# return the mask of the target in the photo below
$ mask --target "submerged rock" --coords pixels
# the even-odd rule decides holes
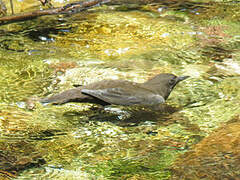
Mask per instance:
[[[226,179],[239,179],[240,171],[239,173],[240,165],[240,130],[240,117],[238,116],[229,123],[223,126],[213,133],[204,139],[199,143],[190,151],[181,156],[179,160],[174,164],[172,170],[173,174],[172,179]]]
[[[21,171],[27,169],[31,167],[38,166],[45,163],[45,160],[42,158],[40,153],[35,149],[33,144],[25,141],[16,141],[14,142],[9,142],[11,143],[4,142],[0,142],[0,170],[1,168],[0,175],[0,180],[2,176],[3,177],[10,178],[15,176]]]

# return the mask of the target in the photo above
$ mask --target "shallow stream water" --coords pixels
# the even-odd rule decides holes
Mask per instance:
[[[163,1],[158,3],[144,4],[108,4],[71,15],[44,16],[39,18],[0,26],[0,164],[0,176],[7,179],[135,179],[182,179],[198,179],[202,178],[211,179],[216,172],[235,179],[240,178],[239,165],[240,133],[234,130],[239,129],[240,98],[240,3],[236,1]],[[73,87],[73,85],[84,85],[104,79],[125,79],[136,82],[142,82],[159,73],[172,73],[176,75],[187,75],[192,76],[176,86],[161,111],[144,107],[132,107],[112,106],[105,108],[88,103],[70,103],[60,106],[35,104],[34,108],[29,109],[29,101],[51,95]],[[213,134],[212,143],[206,143],[201,146],[215,147],[207,152],[212,157],[220,152],[224,155],[218,160],[219,166],[211,173],[211,161],[207,161],[206,169],[199,164],[189,175],[186,170],[179,172],[177,167],[182,166],[187,169],[194,166],[185,155],[198,148],[200,143],[209,142],[205,138]],[[35,10],[39,8],[39,1],[14,1],[16,12]],[[201,153],[197,153],[189,158],[201,160]],[[224,148],[218,144],[219,135],[223,138]],[[53,1],[54,5],[58,6],[62,3]],[[227,133],[222,132],[227,125]],[[231,168],[230,164],[235,164],[235,169]],[[224,140],[225,135],[230,136]]]

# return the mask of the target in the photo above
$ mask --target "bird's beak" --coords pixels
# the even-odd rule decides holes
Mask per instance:
[[[180,76],[178,77],[177,78],[177,82],[179,82],[184,80],[190,77],[191,76]]]

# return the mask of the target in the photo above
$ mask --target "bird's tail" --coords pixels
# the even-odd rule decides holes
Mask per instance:
[[[81,89],[79,88],[73,88],[75,89],[71,89],[55,95],[45,98],[41,99],[39,102],[43,104],[50,104],[48,103],[55,104],[63,104],[68,102],[72,102],[76,100],[76,99],[80,100],[81,98],[85,98],[82,96],[85,96],[81,93]]]

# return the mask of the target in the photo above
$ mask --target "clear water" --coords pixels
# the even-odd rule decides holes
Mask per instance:
[[[46,16],[31,20],[0,26],[0,145],[0,167],[3,171],[0,175],[5,178],[26,179],[164,179],[186,177],[195,179],[200,177],[211,178],[211,161],[207,161],[209,166],[191,164],[187,158],[188,152],[190,157],[201,160],[206,154],[217,155],[231,151],[230,162],[223,158],[218,159],[219,166],[216,171],[220,175],[228,173],[229,177],[238,178],[240,173],[235,169],[227,168],[231,163],[235,164],[235,168],[240,167],[237,161],[239,145],[239,134],[236,130],[239,126],[239,117],[240,111],[239,104],[240,46],[239,2],[215,2],[181,1],[177,3],[164,1],[145,5],[130,4],[118,5],[107,5],[95,8],[82,13],[69,16]],[[137,82],[143,82],[154,75],[164,72],[168,72],[178,75],[188,75],[192,77],[177,85],[167,101],[166,106],[162,112],[147,108],[119,107],[114,106],[107,109],[91,104],[71,103],[59,106],[36,104],[34,110],[29,110],[25,104],[33,99],[40,98],[71,88],[76,84],[83,85],[104,79],[126,79]],[[39,7],[32,1],[15,2],[18,11]],[[196,153],[191,154],[191,148],[202,148],[207,154]],[[203,138],[214,132],[220,133],[212,137],[212,144]],[[177,164],[193,171],[189,174],[176,168]],[[215,130],[221,126],[227,126],[226,131]],[[213,146],[217,148],[207,151],[204,146]],[[219,135],[223,138],[224,147],[220,146]],[[224,139],[227,133],[232,138],[228,141]],[[200,166],[193,170],[188,167]],[[209,172],[207,175],[198,171]],[[183,158],[176,159],[184,153]]]

